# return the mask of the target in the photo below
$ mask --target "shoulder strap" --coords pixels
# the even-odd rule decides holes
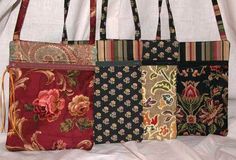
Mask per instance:
[[[174,40],[176,40],[176,31],[174,23],[173,16],[170,5],[169,0],[166,0],[167,8],[168,10],[169,22],[170,38]],[[159,40],[161,39],[161,16],[162,4],[163,0],[159,0],[158,3],[159,9],[158,24],[156,39]]]
[[[29,3],[29,0],[22,0],[19,13],[18,16],[15,29],[14,33],[13,40],[19,40],[20,38],[20,32],[21,32],[25,17]]]
[[[14,34],[13,40],[20,40],[20,34],[22,29],[23,23],[24,25],[25,15],[26,15],[30,0],[22,0],[22,2],[21,4],[15,29]],[[90,36],[90,40],[89,40],[92,45],[95,41],[95,37],[96,21],[96,0],[90,0]],[[66,23],[69,8],[70,2],[70,0],[65,0],[64,3],[64,23],[63,32],[62,41],[67,41],[68,37],[67,35],[67,31],[65,21]]]
[[[224,26],[223,21],[221,14],[220,8],[218,4],[218,1],[216,0],[212,0],[212,2],[213,6],[216,19],[218,26],[219,33],[221,38],[221,40],[227,40],[227,38]]]
[[[68,36],[67,32],[66,23],[68,13],[70,4],[70,0],[64,0],[64,24],[63,29],[62,42],[64,42],[68,41]]]
[[[132,10],[133,18],[135,26],[135,40],[139,40],[141,38],[141,34],[140,23],[138,12],[136,1],[137,0],[130,0]],[[107,16],[108,0],[103,0],[102,3],[102,13],[101,17],[100,32],[100,39],[102,40],[106,40],[107,36],[106,38],[106,29],[107,25],[106,27]]]

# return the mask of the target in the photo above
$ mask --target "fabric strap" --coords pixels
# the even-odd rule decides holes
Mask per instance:
[[[216,0],[211,0],[213,5],[215,15],[218,26],[219,33],[221,38],[221,40],[227,40],[227,38],[223,22],[223,19],[221,13],[220,8],[218,4],[218,1]]]
[[[168,9],[169,23],[170,37],[172,40],[176,40],[176,32],[174,23],[173,16],[170,5],[169,0],[166,0],[167,8]],[[159,10],[158,23],[157,33],[156,38],[157,40],[161,40],[161,16],[162,4],[163,0],[159,0],[158,3]]]
[[[25,15],[26,15],[30,0],[22,0],[22,2],[21,4],[15,29],[14,34],[13,40],[20,40],[20,34],[22,29],[23,23],[24,25]],[[95,38],[96,20],[96,0],[90,0],[90,33],[89,40],[90,44],[93,44],[95,42]],[[70,2],[70,0],[65,0],[64,3],[64,25],[63,29],[62,42],[67,42],[68,38],[66,26],[66,22],[69,8]]]
[[[138,12],[136,1],[137,0],[130,0],[133,16],[134,23],[135,27],[135,40],[139,40],[141,38],[141,34],[140,23]],[[107,16],[108,0],[103,0],[102,3],[102,14],[100,28],[100,38],[101,40],[105,40],[107,39],[106,34],[106,29],[107,25],[106,27]]]
[[[213,5],[215,15],[218,26],[219,33],[221,38],[221,40],[227,40],[227,38],[225,30],[221,13],[220,8],[218,4],[218,1],[216,0],[211,0]],[[169,21],[171,36],[171,38],[175,38],[176,40],[176,35],[175,28],[174,24],[173,17],[170,6],[169,0],[166,0],[168,11],[169,17]],[[163,0],[159,0],[159,16],[158,23],[157,36],[157,40],[160,40],[161,38],[161,22],[160,18],[161,8]]]

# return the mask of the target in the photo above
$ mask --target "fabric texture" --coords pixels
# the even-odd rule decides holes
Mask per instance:
[[[181,62],[178,68],[177,88],[178,106],[177,113],[178,135],[198,135],[205,136],[209,134],[215,134],[225,136],[228,134],[228,65],[230,46],[226,36],[220,11],[217,0],[212,0],[212,5],[214,9],[219,32],[222,41],[202,42],[189,42],[181,44],[181,50],[183,54],[181,57]]]
[[[97,41],[98,58],[97,56],[98,61],[122,61],[135,60],[133,61],[141,60],[142,50],[139,48],[142,48],[142,43],[138,40],[141,38],[141,34],[139,18],[136,2],[135,0],[130,0],[133,16],[135,28],[135,40],[107,40],[106,33],[106,24],[108,8],[108,0],[103,0],[102,3],[102,16],[100,26],[100,36],[101,40]]]
[[[96,48],[94,45],[84,44],[69,44],[71,45],[66,44],[48,43],[40,42],[18,41],[12,41],[10,44],[10,61],[15,61],[29,63],[47,63],[68,64],[90,65],[95,65],[96,57]]]
[[[226,136],[228,132],[228,64],[212,65],[207,64],[205,65],[197,65],[193,66],[192,64],[188,66],[185,65],[179,66],[177,90],[178,94],[178,104],[176,113],[178,126],[178,135],[201,135],[216,134]]]
[[[142,110],[141,98],[142,100],[141,88],[141,84],[140,80],[141,76],[140,66],[136,65],[131,65],[121,66],[117,65],[105,66],[104,65],[96,67],[95,74],[95,84],[94,88],[95,92],[94,103],[94,140],[96,144],[107,143],[114,143],[130,141],[141,141],[143,133],[142,123],[143,119],[141,114],[143,109]]]
[[[163,62],[170,61],[176,62],[178,61],[180,57],[179,48],[179,42],[174,40],[173,41],[169,40],[165,40],[161,41],[143,41],[143,58],[142,62],[144,63],[153,62]]]
[[[33,69],[25,68],[10,67],[9,71],[12,77],[11,88],[9,116],[9,125],[6,145],[7,149],[12,151],[25,150],[55,150],[75,148],[89,150],[93,147],[93,85],[94,71],[82,70],[78,69],[74,70],[37,69],[35,65]]]
[[[229,59],[230,48],[230,44],[229,41],[211,41],[207,42],[192,42],[180,43],[180,50],[181,60],[184,61],[195,61],[199,62],[204,61],[228,61]]]
[[[142,78],[143,100],[143,123],[144,131],[143,140],[154,140],[175,139],[177,134],[175,113],[176,109],[176,78],[177,66],[165,65],[160,66],[141,66],[142,72]]]

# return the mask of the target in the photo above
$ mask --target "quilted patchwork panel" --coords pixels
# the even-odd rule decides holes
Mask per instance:
[[[94,123],[94,136],[95,143],[99,144],[104,143],[115,143],[129,141],[141,141],[143,132],[142,123],[143,120],[141,115],[142,111],[141,98],[142,100],[141,88],[141,84],[140,80],[141,76],[140,67],[138,66],[102,66],[96,68],[95,73],[95,82],[94,115],[95,120]]]
[[[178,101],[177,112],[176,112],[178,127],[178,135],[200,135],[204,136],[210,134],[214,134],[226,136],[228,131],[228,92],[228,64],[220,64],[196,65],[195,66],[193,62],[191,65],[180,65],[179,68],[177,89]]]

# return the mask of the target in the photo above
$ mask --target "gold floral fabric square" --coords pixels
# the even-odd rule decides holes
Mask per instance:
[[[144,131],[143,140],[157,140],[172,139],[176,138],[177,131],[176,130],[176,119],[175,115],[176,107],[176,76],[177,66],[173,65],[158,65],[154,66],[141,66],[142,73],[142,77],[143,105],[143,123]]]

